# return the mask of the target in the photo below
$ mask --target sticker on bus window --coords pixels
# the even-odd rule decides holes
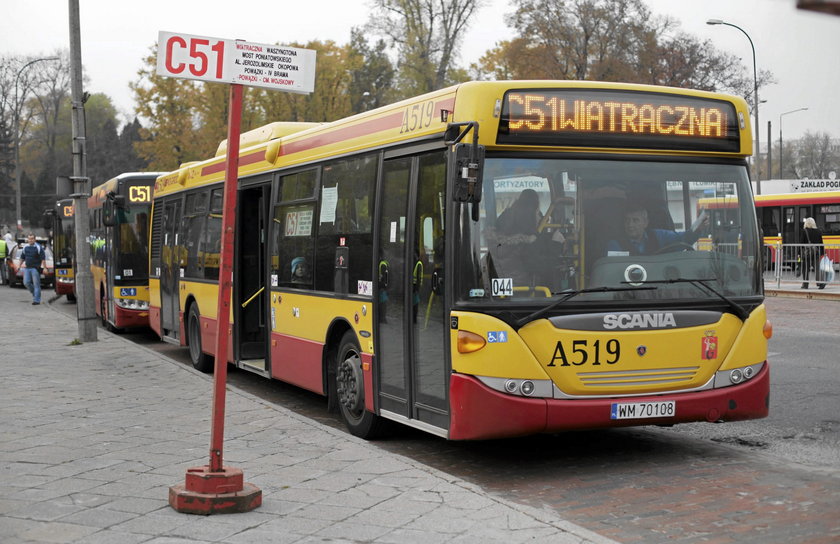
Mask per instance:
[[[327,223],[334,223],[336,218],[336,209],[338,201],[338,185],[334,187],[322,187],[322,196],[320,220],[320,224]]]
[[[271,277],[271,286],[273,287],[277,287],[279,283],[279,279],[277,274],[272,274]]]
[[[310,236],[312,231],[312,224],[313,210],[308,209],[288,211],[286,214],[285,223],[285,236],[289,237],[302,236]]]
[[[133,270],[131,269],[124,269],[123,272],[123,276],[126,277],[132,277],[133,275]]]
[[[359,295],[363,295],[368,296],[372,295],[373,285],[373,281],[367,281],[359,280],[357,286],[357,291]]]
[[[492,296],[496,297],[503,296],[513,296],[513,291],[512,278],[493,278],[491,284]]]

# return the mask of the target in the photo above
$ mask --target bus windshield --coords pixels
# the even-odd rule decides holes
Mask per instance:
[[[120,208],[117,213],[117,225],[114,243],[118,250],[114,254],[116,259],[115,268],[115,280],[130,280],[147,279],[148,237],[150,205],[139,206],[135,205],[127,208]]]
[[[601,301],[633,304],[643,300],[683,300],[759,296],[761,292],[759,261],[760,246],[746,166],[742,163],[707,163],[613,160],[488,157],[485,164],[479,222],[472,222],[470,204],[462,205],[459,223],[457,291],[460,302],[540,306],[582,290],[574,295],[574,302]]]

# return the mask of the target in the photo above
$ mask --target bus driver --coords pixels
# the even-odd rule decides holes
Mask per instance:
[[[692,245],[701,235],[702,230],[701,226],[708,223],[708,217],[704,212],[687,232],[679,232],[665,229],[649,228],[648,210],[640,203],[629,202],[625,209],[624,218],[624,234],[621,238],[609,241],[607,245],[607,256],[650,255],[659,253],[666,249],[677,250],[679,245],[683,247]]]

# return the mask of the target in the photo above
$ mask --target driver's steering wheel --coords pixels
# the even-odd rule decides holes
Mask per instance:
[[[683,242],[674,242],[663,247],[654,253],[656,255],[669,252],[682,248],[682,251],[695,251],[693,245]]]

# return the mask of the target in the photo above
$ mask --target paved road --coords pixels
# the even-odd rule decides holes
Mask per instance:
[[[803,457],[824,435],[813,436],[808,432],[785,434],[787,430],[803,423],[776,422],[777,407],[766,420],[720,425],[679,426],[669,429],[651,427],[548,435],[500,441],[452,443],[408,429],[374,445],[473,484],[492,494],[518,504],[549,510],[603,536],[627,543],[697,542],[736,543],[840,542],[840,458],[840,448],[830,443],[821,459]],[[840,301],[768,298],[768,312],[777,332],[772,345],[775,389],[786,374],[782,369],[803,359],[804,348],[790,340],[793,335],[804,335],[803,345],[813,346],[820,339],[837,344]],[[272,403],[288,407],[340,430],[342,425],[324,410],[323,399],[300,390],[245,373],[233,372],[230,381]],[[161,343],[159,348],[187,363],[186,352]],[[836,396],[825,398],[827,412],[838,405]],[[781,393],[773,393],[774,405],[785,396]],[[760,430],[779,427],[771,433]],[[147,336],[144,341],[159,344]]]

